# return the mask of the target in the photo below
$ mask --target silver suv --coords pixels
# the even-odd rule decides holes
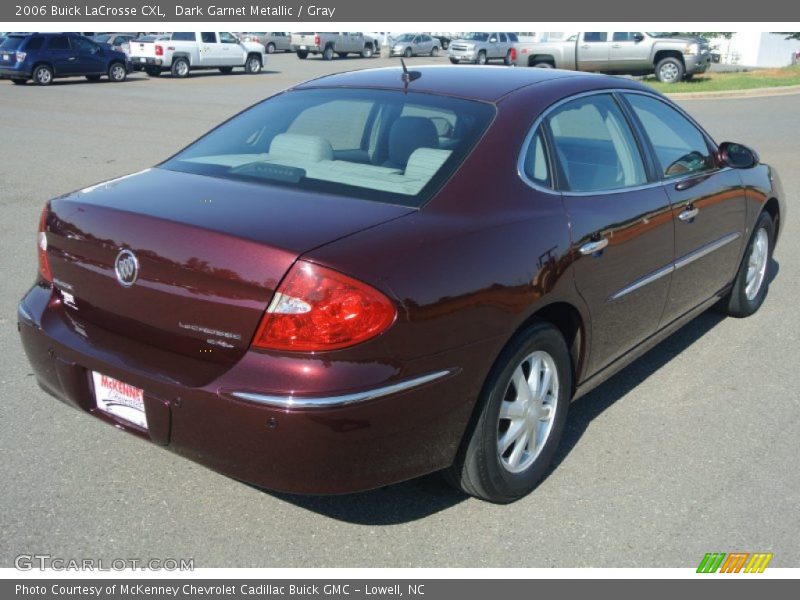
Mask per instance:
[[[454,64],[465,62],[476,64],[485,64],[491,60],[502,60],[507,65],[511,65],[514,57],[513,45],[518,42],[517,33],[503,32],[469,32],[449,44],[448,51],[450,62]]]

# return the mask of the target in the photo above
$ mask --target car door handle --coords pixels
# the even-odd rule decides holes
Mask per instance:
[[[77,57],[73,56],[72,56],[68,58],[69,61],[73,61],[77,60]]]
[[[598,240],[594,240],[585,244],[580,247],[580,253],[584,255],[591,255],[597,253],[601,251],[607,247],[609,242],[607,238],[603,238]]]
[[[693,206],[689,205],[678,215],[679,219],[684,222],[689,222],[693,221],[695,217],[699,214],[699,209]]]

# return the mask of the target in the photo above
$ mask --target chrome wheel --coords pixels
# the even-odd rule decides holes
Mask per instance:
[[[111,79],[116,82],[122,82],[126,77],[126,71],[125,67],[119,64],[117,64],[111,67]]]
[[[769,237],[767,232],[764,228],[760,228],[756,233],[749,259],[747,268],[745,288],[745,295],[748,300],[752,301],[758,294],[765,278],[769,255]]]
[[[189,67],[188,63],[182,60],[177,65],[176,70],[178,77],[185,77],[189,72]]]
[[[509,472],[516,473],[524,471],[534,463],[550,434],[554,421],[556,404],[559,392],[558,375],[553,357],[545,351],[536,351],[525,358],[513,373],[500,408],[497,435],[497,453],[503,467]]]
[[[679,76],[679,68],[673,63],[669,62],[661,66],[659,73],[660,77],[659,77],[662,82],[671,82],[677,80]]]
[[[40,67],[35,73],[35,77],[38,84],[43,85],[48,85],[52,80],[52,72],[48,68],[44,67]]]
[[[259,59],[255,57],[249,58],[249,63],[247,71],[252,74],[260,72],[261,68],[261,63]]]

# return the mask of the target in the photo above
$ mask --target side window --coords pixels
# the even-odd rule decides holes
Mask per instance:
[[[364,132],[374,103],[363,101],[336,100],[312,107],[300,113],[287,130],[290,133],[318,136],[320,131],[325,131],[327,140],[334,150],[349,150],[361,148]]]
[[[172,40],[177,41],[192,41],[192,42],[196,41],[196,32],[174,32],[171,37]],[[212,32],[211,34],[202,34],[203,36],[208,35],[214,36]]]
[[[516,33],[508,33],[508,37],[509,41],[514,42],[519,42],[518,37]]]
[[[500,42],[505,43],[507,43],[508,39],[505,33],[499,33]]]
[[[237,44],[237,38],[228,32],[220,32],[219,37],[220,35],[220,43],[227,44]]]
[[[585,32],[583,41],[588,43],[605,42],[607,41],[607,32]]]
[[[91,53],[99,49],[95,45],[84,38],[76,36],[71,38],[71,43],[74,49],[82,53]]]
[[[626,96],[652,144],[663,175],[667,178],[677,177],[714,168],[714,161],[705,137],[697,127],[676,110],[665,103],[652,97],[636,94],[627,94]]]
[[[67,37],[62,35],[57,35],[59,36],[54,36],[49,39],[48,48],[51,50],[70,50],[69,42]]]
[[[40,36],[36,36],[29,39],[25,47],[25,50],[28,51],[40,50],[43,46],[44,38]]]
[[[548,118],[553,140],[555,154],[566,179],[566,189],[581,192],[597,192],[634,186],[646,183],[647,179],[641,153],[621,109],[610,95],[602,94],[576,99],[557,108]]]
[[[624,42],[633,40],[632,34],[629,32],[614,32],[612,39],[615,42]]]
[[[217,36],[215,32],[201,32],[201,39],[203,43],[217,43]]]
[[[552,187],[547,161],[541,126],[534,135],[526,151],[523,167],[525,175],[532,181],[544,187]]]

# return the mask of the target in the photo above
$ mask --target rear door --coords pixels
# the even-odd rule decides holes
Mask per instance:
[[[680,316],[711,297],[732,281],[737,269],[744,237],[746,217],[746,197],[739,174],[734,169],[717,167],[711,141],[689,118],[662,100],[646,94],[630,93],[624,95],[652,145],[665,192],[671,197],[675,222],[675,271],[663,320],[665,324]]]
[[[583,32],[578,43],[577,52],[577,58],[578,70],[585,71],[602,71],[608,69],[609,51],[609,32]]]
[[[48,38],[48,45],[49,57],[54,67],[56,74],[61,75],[65,75],[76,74],[78,67],[78,59],[77,54],[72,48],[69,40],[66,35],[55,35]]]
[[[618,101],[610,92],[580,97],[556,107],[545,120],[553,159],[558,166],[557,179],[571,224],[573,264],[575,283],[591,312],[591,341],[590,371],[595,373],[655,332],[667,297],[674,249],[672,216],[669,197],[657,181]]]
[[[629,72],[644,69],[651,65],[649,64],[650,52],[650,46],[645,42],[641,32],[613,32],[609,53],[609,63],[608,70],[612,71]]]
[[[221,66],[222,62],[222,53],[218,39],[218,34],[215,32],[201,32],[201,42],[199,50],[199,61],[198,66]]]

